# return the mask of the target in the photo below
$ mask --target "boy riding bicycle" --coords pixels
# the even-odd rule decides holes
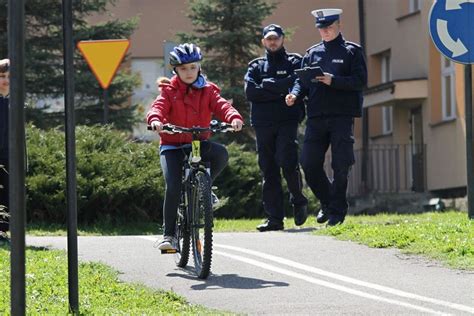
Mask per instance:
[[[184,127],[208,127],[213,114],[220,120],[231,124],[235,131],[241,131],[243,124],[243,118],[238,112],[228,101],[221,97],[219,87],[205,78],[201,73],[200,63],[202,56],[200,49],[196,45],[186,43],[175,47],[170,53],[170,65],[176,74],[171,79],[170,83],[160,84],[161,94],[153,103],[147,114],[147,123],[159,133],[163,131],[163,124],[178,125]],[[174,249],[175,226],[178,206],[180,201],[180,195],[182,182],[181,173],[184,158],[192,140],[192,136],[188,134],[172,134],[160,133],[160,161],[166,184],[165,196],[163,208],[164,230],[164,237],[157,247],[161,250]],[[202,133],[201,138],[201,152],[202,160],[210,163],[210,172],[213,181],[227,164],[228,156],[226,148],[222,145],[208,140],[210,133]]]

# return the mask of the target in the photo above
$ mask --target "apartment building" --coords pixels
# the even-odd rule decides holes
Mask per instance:
[[[387,192],[427,191],[443,195],[464,195],[466,186],[466,143],[464,85],[464,66],[454,63],[440,54],[432,43],[429,33],[428,24],[429,14],[433,1],[410,0],[394,1],[364,0],[366,50],[369,74],[368,88],[365,92],[364,106],[368,115],[368,144],[366,154],[369,160],[367,186],[368,191]],[[354,195],[360,194],[362,188],[356,186],[357,177],[354,177],[351,189]],[[359,140],[362,138],[362,126],[358,126],[356,133]],[[354,171],[361,171],[363,165],[359,162]],[[363,154],[361,146],[362,142],[358,142],[358,153]]]
[[[466,185],[466,168],[464,104],[464,67],[441,56],[432,43],[428,28],[428,16],[433,0],[280,0],[277,9],[263,24],[276,23],[293,31],[293,35],[287,38],[285,45],[289,51],[304,54],[305,50],[319,40],[319,35],[310,12],[315,9],[333,7],[342,8],[343,33],[346,39],[364,44],[369,72],[369,82],[365,94],[364,106],[365,120],[357,119],[355,124],[356,150],[356,164],[351,175],[349,194],[355,197],[370,193],[429,192],[451,194],[464,194]],[[135,92],[131,102],[141,104],[146,107],[156,95],[155,81],[158,76],[167,75],[167,53],[176,41],[175,33],[192,31],[192,24],[186,16],[189,3],[185,0],[121,0],[104,15],[91,18],[92,24],[111,18],[127,18],[138,16],[140,20],[138,28],[131,38],[131,68],[142,76],[142,85]]]

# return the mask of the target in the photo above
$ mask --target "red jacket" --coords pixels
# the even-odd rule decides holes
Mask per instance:
[[[189,86],[180,80],[177,76],[173,76],[169,84],[161,84],[161,94],[153,103],[147,114],[147,122],[150,126],[151,122],[158,120],[164,124],[169,123],[175,125],[186,127],[208,127],[214,114],[220,121],[230,123],[235,119],[243,120],[242,117],[234,107],[226,100],[220,96],[220,90],[214,83],[209,82],[201,89],[190,88],[186,94],[186,92]],[[160,141],[161,145],[179,145],[185,143],[191,143],[193,137],[188,133],[170,135],[172,134],[161,133]],[[204,133],[200,136],[202,140],[209,138],[210,133]]]

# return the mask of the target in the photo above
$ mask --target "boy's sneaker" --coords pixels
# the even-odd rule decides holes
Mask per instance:
[[[166,250],[175,249],[174,242],[174,238],[171,236],[164,236],[163,240],[160,241],[158,245],[158,249],[161,250]]]

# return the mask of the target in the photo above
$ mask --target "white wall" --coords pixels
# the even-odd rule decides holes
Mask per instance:
[[[133,105],[138,104],[139,115],[143,116],[143,120],[145,120],[145,115],[148,110],[150,105],[157,96],[158,92],[157,90],[156,79],[160,76],[164,76],[163,59],[157,58],[132,58],[131,64],[132,72],[139,74],[141,79],[141,85],[139,86],[133,91],[132,100]],[[134,137],[147,140],[157,139],[157,135],[146,130],[146,123],[141,123],[134,128],[133,135]]]

